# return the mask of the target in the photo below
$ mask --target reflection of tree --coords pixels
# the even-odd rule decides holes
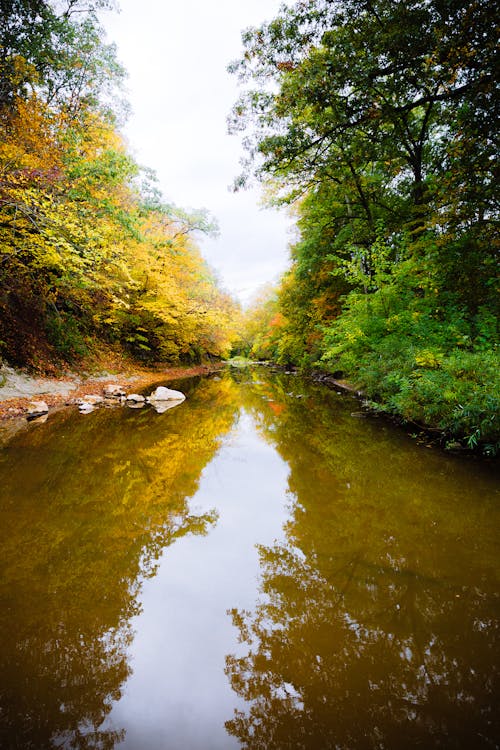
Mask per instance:
[[[219,446],[219,439],[234,421],[236,407],[230,387],[203,382],[183,406],[159,417],[152,411],[125,410],[111,413],[103,410],[85,418],[73,413],[60,413],[45,425],[17,436],[0,455],[0,505],[3,522],[0,532],[0,555],[3,565],[0,587],[0,711],[0,747],[11,750],[42,750],[59,746],[84,750],[113,748],[121,733],[98,730],[128,675],[127,648],[131,638],[129,619],[138,612],[137,596],[142,578],[153,574],[163,548],[187,533],[204,533],[216,519],[214,512],[196,515],[189,512],[188,500],[196,491],[200,474]]]
[[[250,652],[242,657],[228,656],[226,668],[234,690],[252,705],[248,713],[238,712],[226,727],[247,748],[309,748],[444,747],[448,748],[495,747],[495,689],[499,684],[494,670],[496,641],[482,630],[480,623],[487,623],[492,604],[478,591],[463,599],[431,582],[367,570],[362,560],[354,559],[326,578],[297,551],[278,546],[261,550],[265,599],[258,605],[254,614],[233,611],[233,620]],[[347,595],[353,587],[356,595]]]
[[[234,690],[250,704],[247,712],[237,711],[226,727],[246,748],[272,750],[304,748],[496,748],[500,732],[495,712],[499,684],[494,660],[497,649],[494,517],[499,512],[493,497],[491,476],[472,464],[464,468],[451,459],[430,455],[390,429],[351,416],[356,404],[320,392],[288,377],[268,382],[260,374],[261,383],[243,396],[263,432],[288,463],[291,504],[285,544],[260,549],[263,594],[254,612],[231,612],[247,655],[228,657],[226,670]]]

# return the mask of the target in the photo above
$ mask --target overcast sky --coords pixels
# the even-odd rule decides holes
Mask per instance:
[[[109,40],[117,43],[119,60],[128,71],[127,94],[133,111],[125,128],[131,151],[139,163],[155,169],[165,198],[184,208],[207,208],[217,219],[221,231],[220,238],[200,241],[200,248],[224,287],[245,303],[262,283],[274,280],[287,265],[290,221],[285,213],[259,207],[260,189],[233,193],[228,189],[240,169],[239,160],[243,153],[240,137],[227,135],[226,118],[238,94],[237,79],[226,72],[228,63],[242,54],[241,31],[249,25],[257,25],[275,15],[282,0],[152,0],[119,0],[121,13],[108,13],[103,17]]]

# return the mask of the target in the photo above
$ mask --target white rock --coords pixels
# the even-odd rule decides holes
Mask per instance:
[[[181,401],[185,400],[185,396],[182,392],[164,387],[165,386],[158,386],[155,390],[149,397],[149,402],[162,401]]]
[[[29,403],[27,415],[28,419],[33,419],[40,416],[48,413],[49,409],[47,404],[43,401],[34,401]]]
[[[123,386],[116,384],[109,384],[104,387],[104,394],[105,398],[114,398],[124,396],[126,396],[126,392]]]
[[[85,414],[91,413],[94,409],[95,408],[93,404],[89,402],[84,402],[79,405],[79,409],[80,413]]]
[[[86,404],[97,405],[103,403],[104,400],[102,396],[95,394],[90,394],[78,399],[77,400],[76,404],[81,405]]]
[[[132,394],[127,395],[126,399],[127,401],[128,402],[143,403],[145,402],[145,398],[143,395],[137,394],[132,393]]]

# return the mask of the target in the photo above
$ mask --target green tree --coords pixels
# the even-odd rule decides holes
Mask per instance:
[[[296,364],[320,358],[329,369],[342,370],[375,400],[407,418],[448,429],[473,441],[480,435],[491,441],[497,433],[491,373],[498,361],[496,354],[496,268],[498,253],[498,205],[494,187],[498,147],[495,132],[499,100],[495,74],[498,65],[496,7],[486,2],[355,0],[315,0],[282,7],[275,20],[243,33],[244,55],[231,67],[246,87],[231,116],[230,127],[247,131],[248,157],[240,185],[252,174],[273,183],[276,203],[296,202],[300,237],[292,250],[292,270],[283,278],[279,309],[288,321],[276,351],[288,351]],[[447,392],[448,403],[440,406],[437,399]]]
[[[478,113],[498,102],[493,90],[495,33],[493,9],[489,3],[401,2],[351,0],[335,3],[325,0],[308,3],[300,2],[289,8],[283,6],[277,19],[244,33],[245,54],[232,68],[243,81],[252,81],[258,86],[244,94],[233,110],[233,126],[245,128],[250,123],[254,130],[248,145],[251,159],[259,155],[258,174],[284,175],[302,188],[331,174],[345,184],[345,171],[349,171],[366,219],[369,223],[372,208],[363,181],[372,169],[383,171],[385,179],[397,180],[400,193],[407,198],[414,213],[422,211],[428,201],[429,179],[441,165],[446,141],[453,133],[455,108],[467,102]],[[270,93],[269,78],[278,85],[277,94]]]
[[[69,0],[59,3],[42,0],[2,0],[0,28],[0,105],[13,106],[15,96],[23,96],[28,89],[41,91],[48,102],[63,103],[73,115],[83,102],[95,101],[96,95],[103,97],[109,83],[116,83],[116,77],[123,77],[123,71],[116,62],[114,45],[103,44],[103,32],[96,15],[96,9],[113,6],[112,0],[98,0],[87,2],[80,0]]]

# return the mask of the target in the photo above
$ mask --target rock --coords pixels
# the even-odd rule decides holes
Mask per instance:
[[[85,414],[91,413],[95,408],[94,404],[93,404],[89,402],[84,402],[80,404],[79,405],[79,409],[80,413]]]
[[[145,401],[141,402],[129,401],[127,399],[126,403],[127,407],[132,409],[136,409],[143,408],[145,405]],[[160,403],[164,403],[162,402],[157,402]]]
[[[132,393],[132,394],[127,395],[126,400],[128,402],[139,404],[139,403],[144,404],[145,400],[145,398],[143,395],[137,394]]]
[[[37,418],[48,413],[49,409],[47,404],[43,401],[34,401],[29,403],[27,415],[27,420],[32,420]]]
[[[76,403],[80,406],[80,405],[89,404],[94,406],[103,403],[104,400],[102,396],[95,394],[89,394],[77,399]]]
[[[149,397],[149,402],[151,403],[159,401],[181,401],[185,400],[185,396],[182,392],[164,387],[165,386],[158,386]]]
[[[118,398],[126,396],[126,392],[122,385],[115,384],[109,384],[104,387],[103,393],[105,398]]]
[[[36,399],[40,398],[41,394],[59,394],[65,397],[75,388],[76,379],[72,379],[67,381],[55,380],[48,378],[35,378],[2,364],[0,359],[0,401],[16,398]]]

